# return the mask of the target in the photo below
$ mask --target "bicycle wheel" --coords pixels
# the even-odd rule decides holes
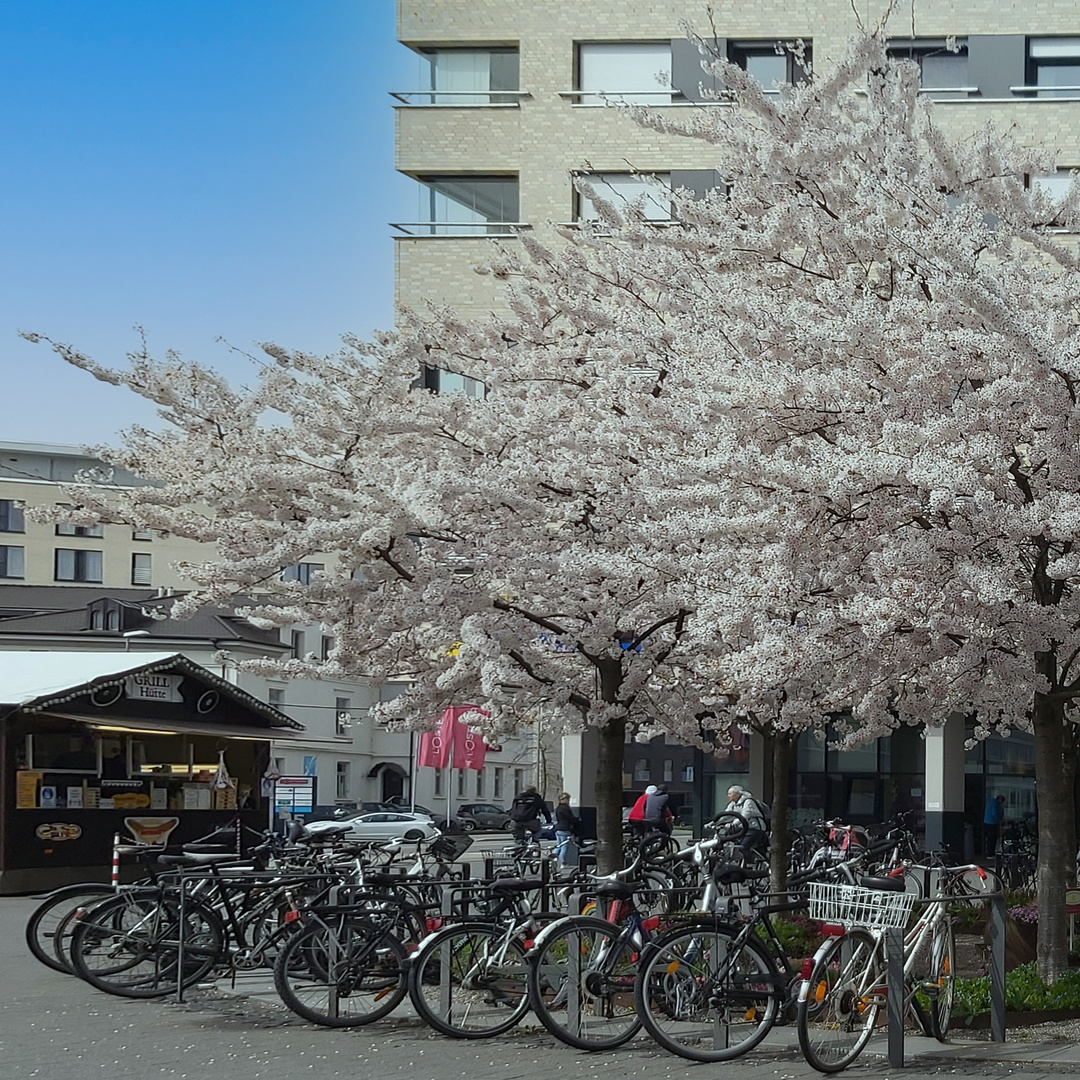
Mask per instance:
[[[34,956],[49,968],[68,974],[74,974],[66,949],[70,934],[64,930],[70,925],[72,915],[81,908],[94,904],[105,897],[113,895],[115,891],[109,886],[94,884],[78,884],[57,890],[49,895],[32,913],[26,925],[25,934],[27,945]]]
[[[955,945],[953,928],[949,918],[946,914],[934,927],[930,950],[931,958],[931,970],[927,985],[930,1008],[929,1015],[932,1034],[940,1042],[946,1041],[953,1011],[955,960]]]
[[[797,1018],[799,1044],[808,1063],[820,1072],[835,1072],[844,1068],[856,1059],[871,1036],[884,995],[883,969],[877,941],[866,931],[853,930],[841,937],[834,938],[818,951],[810,976],[801,989]]]
[[[451,1037],[478,1038],[500,1034],[513,1028],[528,1011],[527,967],[524,944],[506,928],[498,925],[473,923],[450,926],[429,938],[423,949],[414,956],[409,975],[409,993],[417,1012],[430,1026]]]
[[[274,965],[275,986],[285,1005],[296,1014],[314,1023],[331,1027],[351,1027],[370,1023],[387,1015],[399,1005],[407,993],[406,950],[399,940],[378,922],[359,916],[346,916],[328,921],[318,920],[288,939],[280,951]]]
[[[103,901],[79,917],[71,936],[70,954],[75,973],[96,988],[119,996],[141,998],[162,996],[176,991],[179,982],[188,987],[206,976],[225,953],[225,930],[213,911],[190,899],[186,901],[183,925],[183,961],[181,955],[179,897],[156,890],[124,892]]]
[[[644,1027],[662,1047],[688,1060],[709,1062],[729,1060],[745,1053],[761,1042],[775,1022],[778,1009],[778,972],[764,949],[753,938],[737,945],[734,932],[712,921],[694,926],[681,926],[648,946],[642,958],[635,988],[636,1006]]]
[[[634,1003],[634,985],[637,968],[638,947],[617,926],[604,920],[582,916],[560,920],[543,932],[528,957],[528,990],[531,1007],[547,1030],[568,1045],[584,1050],[614,1049],[636,1035],[641,1025]]]

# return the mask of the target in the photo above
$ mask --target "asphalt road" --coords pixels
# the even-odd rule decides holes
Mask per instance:
[[[77,980],[45,969],[28,953],[23,940],[23,925],[35,902],[21,898],[0,898],[0,1080],[305,1080],[402,1078],[406,1080],[599,1080],[668,1080],[738,1074],[739,1080],[802,1080],[818,1076],[792,1050],[763,1047],[731,1065],[697,1066],[665,1054],[644,1036],[618,1051],[591,1056],[558,1044],[548,1034],[530,1030],[492,1040],[456,1041],[434,1035],[411,1019],[392,1019],[351,1031],[325,1030],[308,1025],[281,1008],[258,1000],[205,993],[182,1005],[166,1001],[131,1001],[102,994]],[[960,1061],[920,1062],[904,1070],[904,1077],[945,1076],[1030,1079],[1071,1074],[1069,1068]],[[854,1077],[895,1077],[879,1057],[866,1059],[848,1072]]]

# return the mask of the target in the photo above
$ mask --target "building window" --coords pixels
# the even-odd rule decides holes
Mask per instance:
[[[433,794],[434,798],[445,798],[445,786],[444,781],[445,771],[442,769],[436,769],[435,772]]]
[[[952,50],[947,48],[945,41],[917,39],[906,42],[893,41],[888,48],[889,56],[897,60],[906,60],[916,63],[920,70],[920,90],[936,98],[966,98],[969,92],[968,81],[968,47],[966,41],[957,42]]]
[[[497,91],[517,91],[519,87],[519,52],[515,48],[473,49],[426,49],[422,55],[429,65],[427,84],[431,92],[428,103],[446,105],[508,104],[517,103],[517,94],[501,94]]]
[[[581,43],[577,51],[577,88],[580,104],[600,105],[609,97],[627,103],[658,104],[670,103],[672,97],[671,80],[672,61],[670,41],[657,42]]]
[[[481,381],[459,373],[433,368],[424,368],[423,383],[425,388],[440,394],[457,393],[470,398],[481,399],[486,396],[486,385]]]
[[[55,549],[55,581],[91,582],[100,583],[102,579],[102,551],[68,549]]]
[[[320,653],[321,659],[325,661],[329,659],[334,646],[335,640],[332,636],[322,635],[320,645]]]
[[[503,799],[504,769],[496,766],[493,770],[493,787],[492,796],[494,800],[498,802]]]
[[[1028,60],[1027,85],[1038,88],[1036,97],[1080,97],[1080,37],[1059,37],[1037,38],[1028,38]]]
[[[293,630],[291,633],[291,646],[292,656],[297,659],[303,659],[306,654],[306,636],[303,630]]]
[[[1027,179],[1027,183],[1030,188],[1039,191],[1047,197],[1054,203],[1058,210],[1068,194],[1072,184],[1074,170],[1068,169],[1060,169],[1053,173],[1030,175]],[[1057,227],[1061,227],[1063,222],[1056,214],[1049,220],[1043,220],[1041,224]]]
[[[508,225],[519,223],[519,184],[516,176],[473,176],[428,177],[420,179],[419,221],[423,222],[422,231],[429,235],[454,235],[459,236],[503,234],[508,231]]]
[[[671,179],[669,174],[654,174],[606,173],[583,174],[595,191],[598,197],[611,204],[621,212],[633,206],[649,221],[671,221],[670,189]],[[577,217],[582,220],[595,220],[601,215],[592,200],[579,193]]]
[[[120,614],[119,609],[115,606],[111,606],[105,610],[105,630],[115,632],[120,630]]]
[[[349,733],[349,728],[351,720],[351,698],[339,696],[335,698],[335,732],[337,736],[347,736]]]
[[[340,800],[345,800],[349,798],[350,788],[350,777],[351,763],[347,761],[338,761],[336,768],[336,798]]]
[[[144,541],[146,542],[153,541],[154,537],[154,531],[149,529],[132,529],[132,541]]]
[[[672,759],[665,759],[663,762],[663,782],[670,782],[673,780],[674,770],[674,764]]]
[[[486,797],[485,793],[486,769],[481,769],[476,772],[475,789],[475,798],[482,799]]]
[[[12,500],[0,499],[0,532],[25,532],[25,524],[23,510]]]
[[[460,768],[457,772],[457,796],[460,800],[466,797],[466,770]]]
[[[148,585],[152,584],[151,561],[151,554],[138,552],[132,554],[132,585]]]
[[[635,761],[633,777],[634,781],[648,781],[651,777],[650,763],[648,758],[640,758]]]
[[[269,687],[267,691],[267,700],[270,705],[276,708],[280,708],[285,702],[285,692],[284,688],[276,687]]]
[[[514,771],[514,795],[520,794],[524,790],[525,784],[525,769],[516,768]]]
[[[99,538],[103,537],[103,526],[99,524],[97,525],[78,525],[67,523],[58,523],[55,527],[55,535],[61,536]]]
[[[22,579],[24,575],[24,548],[20,546],[14,546],[2,545],[0,549],[0,578],[11,579]]]
[[[320,563],[302,562],[285,568],[282,573],[282,581],[294,581],[306,586],[311,585],[316,575],[324,571],[325,565]]]
[[[686,765],[681,771],[681,778],[683,782],[687,782],[689,783],[694,781],[694,765]]]
[[[766,92],[779,92],[778,84],[793,84],[805,80],[806,76],[797,59],[788,50],[779,50],[774,41],[729,41],[727,45],[727,59],[741,68],[758,81]]]

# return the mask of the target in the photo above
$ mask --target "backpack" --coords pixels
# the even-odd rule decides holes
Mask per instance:
[[[766,803],[761,800],[754,798],[753,800],[763,820],[765,831],[767,832],[771,831],[771,807]]]
[[[526,796],[517,796],[513,801],[510,808],[509,815],[512,821],[517,822],[522,822],[532,820],[538,816],[535,805],[535,798]]]

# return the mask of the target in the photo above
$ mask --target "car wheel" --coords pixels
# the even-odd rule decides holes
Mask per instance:
[[[412,842],[424,839],[424,831],[417,829],[409,829],[404,835],[404,840]]]
[[[513,832],[513,821],[507,821],[503,827],[505,831],[509,832]]]
[[[476,823],[472,820],[462,820],[460,823],[461,830],[466,833],[472,833],[476,828]]]

